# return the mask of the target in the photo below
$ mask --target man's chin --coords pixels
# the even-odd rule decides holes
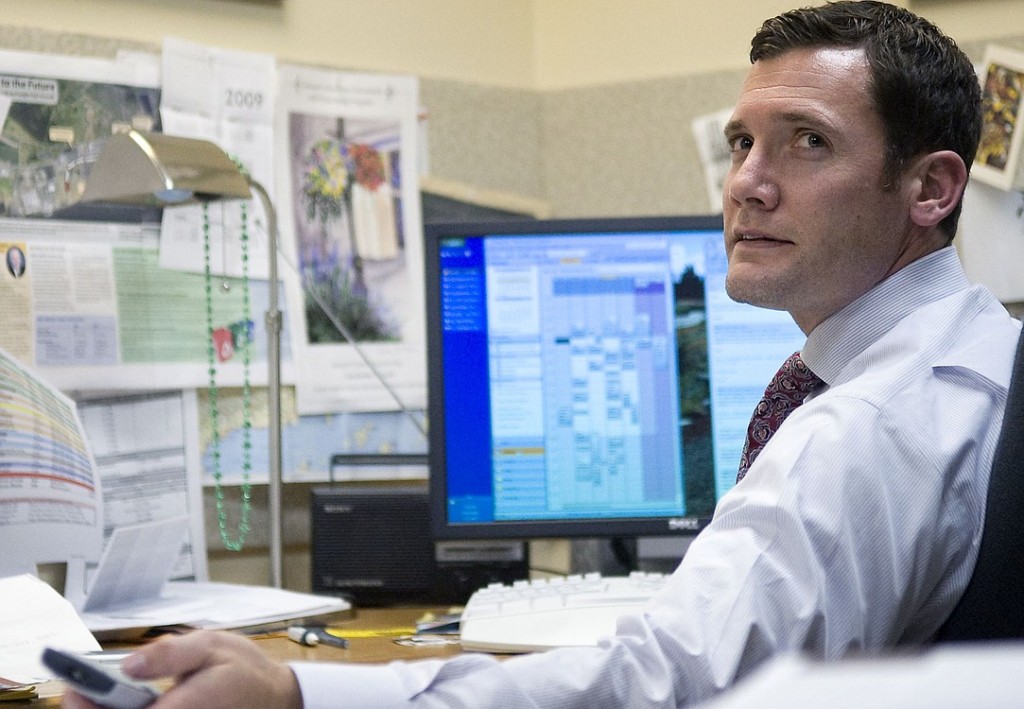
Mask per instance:
[[[731,278],[727,276],[725,286],[727,295],[735,302],[748,304],[758,307],[776,310],[787,310],[783,302],[778,291],[769,284],[754,282],[739,278]]]

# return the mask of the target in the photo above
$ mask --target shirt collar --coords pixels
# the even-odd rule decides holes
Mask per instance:
[[[809,335],[802,351],[802,358],[810,369],[826,383],[834,383],[840,372],[851,357],[863,351],[896,325],[902,319],[925,304],[939,300],[970,286],[954,247],[948,246],[918,259],[885,279],[863,295],[823,321]]]

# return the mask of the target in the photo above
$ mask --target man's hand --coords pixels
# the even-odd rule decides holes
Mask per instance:
[[[236,707],[243,709],[258,707],[269,709],[302,709],[302,699],[296,679],[288,666],[273,661],[261,652],[252,641],[242,636],[225,632],[196,631],[180,636],[165,636],[133,653],[125,659],[122,668],[125,673],[137,679],[148,680],[171,678],[175,683],[152,705],[153,709],[182,709],[198,707],[209,709]],[[66,709],[94,709],[96,705],[70,690],[64,694],[63,705]]]

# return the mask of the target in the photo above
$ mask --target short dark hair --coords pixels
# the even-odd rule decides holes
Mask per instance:
[[[982,122],[980,84],[970,60],[956,44],[933,24],[903,8],[871,0],[828,2],[820,7],[793,10],[765,21],[751,41],[750,62],[776,57],[797,48],[855,47],[864,49],[870,67],[872,97],[886,130],[886,152],[883,176],[888,186],[893,187],[908,163],[917,156],[937,150],[953,150],[962,158],[969,171],[978,147]],[[939,224],[950,240],[955,234],[962,203]]]

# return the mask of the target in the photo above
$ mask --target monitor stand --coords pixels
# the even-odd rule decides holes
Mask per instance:
[[[655,572],[672,573],[679,564],[695,536],[685,535],[674,535],[676,536],[640,537],[637,541],[637,556],[641,570]]]
[[[605,576],[622,576],[636,570],[655,573],[672,573],[679,564],[694,537],[690,534],[632,538],[617,538],[571,539],[571,573],[599,572]]]

